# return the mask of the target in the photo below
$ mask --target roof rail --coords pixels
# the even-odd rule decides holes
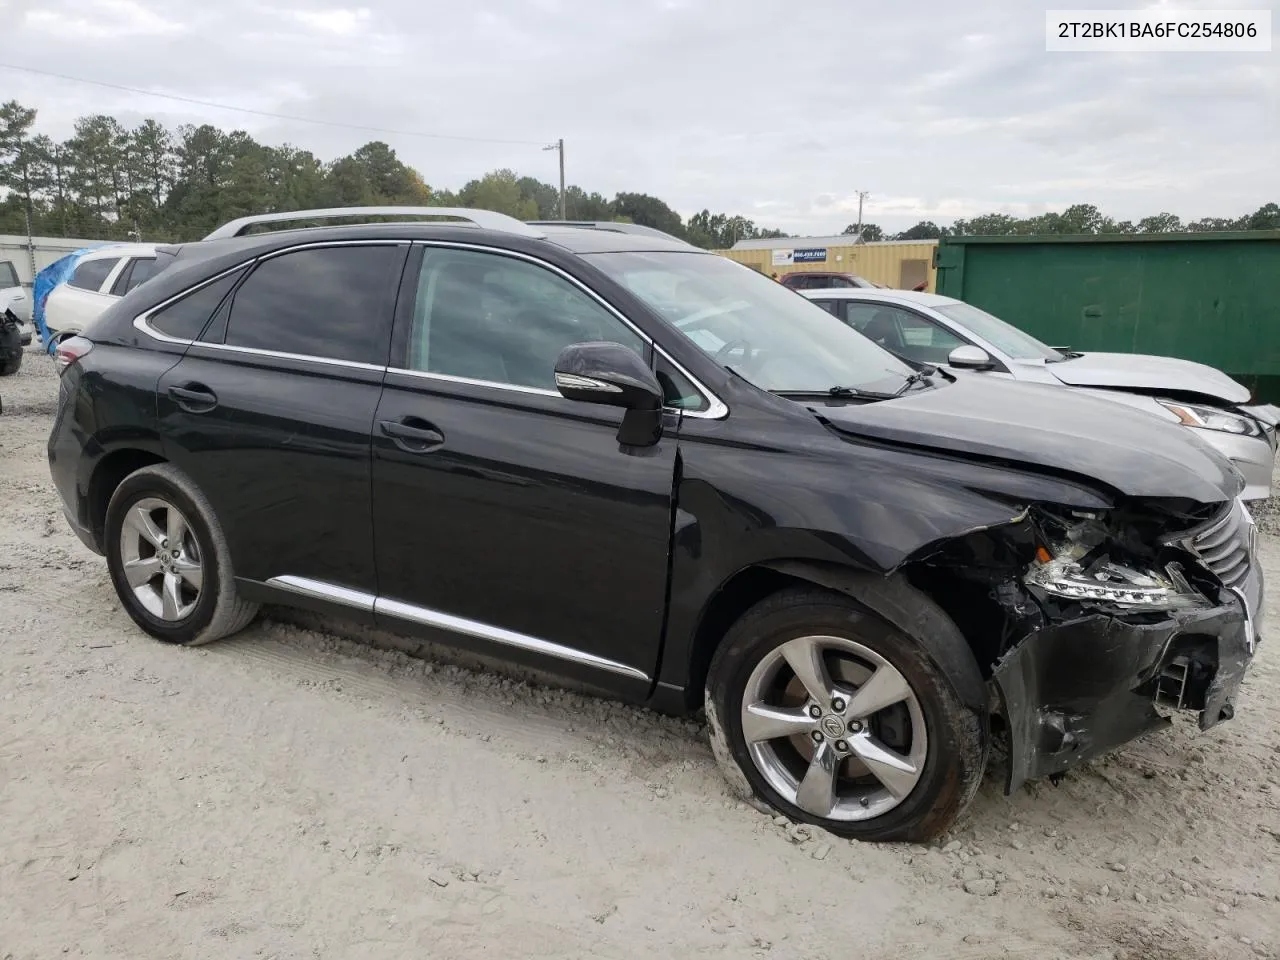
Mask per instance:
[[[527,223],[532,226],[555,226],[598,230],[638,235],[650,236],[688,245],[687,241],[658,229],[639,224],[610,221],[571,221],[549,220],[532,220]]]
[[[269,213],[242,217],[222,225],[202,239],[209,240],[241,236],[256,224],[309,220],[372,216],[452,217],[466,221],[475,227],[535,238],[543,238],[546,234],[515,218],[493,211],[465,208],[406,206],[353,206]]]

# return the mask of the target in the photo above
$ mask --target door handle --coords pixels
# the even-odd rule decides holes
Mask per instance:
[[[215,408],[218,402],[216,394],[203,385],[195,383],[190,383],[183,386],[170,386],[167,391],[169,395],[182,409],[195,413],[206,412]]]
[[[407,452],[418,453],[428,452],[442,445],[445,439],[443,433],[430,424],[416,418],[406,418],[399,421],[378,420],[380,431],[392,439],[396,445]]]

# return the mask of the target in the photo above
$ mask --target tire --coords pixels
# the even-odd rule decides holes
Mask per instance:
[[[966,705],[920,641],[841,594],[802,586],[771,595],[744,614],[728,631],[712,658],[704,694],[712,747],[721,770],[737,792],[796,821],[816,825],[838,836],[869,841],[925,842],[948,830],[975,795],[985,770],[989,744],[987,717]],[[927,596],[904,585],[927,615],[918,619],[931,625],[932,643],[959,644],[965,657],[973,657],[960,631]],[[792,663],[813,664],[812,651],[819,652],[823,677],[808,666],[803,672],[830,692],[817,718],[809,715],[818,702]],[[876,707],[877,700],[890,705],[864,713],[859,706]],[[751,724],[752,743],[743,728]]]
[[[19,352],[14,356],[0,362],[0,377],[14,375],[20,370],[23,360],[23,353]]]
[[[112,495],[106,514],[104,545],[110,575],[124,608],[143,631],[162,642],[191,646],[204,644],[233,634],[247,626],[258,612],[258,605],[238,598],[229,549],[209,501],[187,475],[171,464],[158,464],[137,470],[124,479]],[[139,519],[145,514],[150,525]],[[177,535],[172,542],[165,535]]]

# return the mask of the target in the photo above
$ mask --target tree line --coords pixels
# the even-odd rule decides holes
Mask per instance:
[[[327,161],[293,145],[264,145],[243,131],[226,131],[209,124],[180,126],[172,131],[150,118],[131,128],[102,113],[77,119],[71,137],[61,143],[34,131],[38,111],[11,100],[0,107],[0,233],[40,235],[70,236],[96,240],[141,239],[166,242],[194,241],[231,219],[256,213],[351,205],[406,205],[483,208],[526,220],[558,218],[559,192],[555,185],[505,169],[491,171],[455,190],[430,186],[418,171],[401,161],[389,144],[375,140],[338,159]],[[945,235],[983,234],[1156,233],[1179,231],[1280,229],[1280,207],[1272,203],[1238,219],[1208,218],[1184,225],[1174,214],[1163,213],[1134,222],[1116,222],[1088,203],[1025,220],[995,213],[955,222],[950,228],[925,221],[894,235],[869,222],[860,226],[863,241],[936,239]],[[685,220],[661,199],[644,193],[620,192],[610,198],[572,184],[565,189],[567,219],[628,221],[662,230],[707,249],[724,249],[743,239],[787,237],[785,232],[761,227],[748,217],[703,210]],[[854,223],[843,232],[854,236],[860,228]]]
[[[264,145],[242,130],[228,132],[209,124],[180,126],[171,131],[151,118],[130,129],[111,116],[98,114],[77,119],[72,136],[61,143],[34,131],[37,111],[13,100],[0,105],[0,233],[25,234],[29,217],[31,234],[106,240],[140,239],[171,242],[196,240],[226,221],[255,213],[350,205],[405,205],[482,208],[524,219],[558,219],[559,187],[506,169],[492,171],[456,190],[432,187],[385,142],[371,141],[350,154],[327,162],[294,145]],[[662,200],[644,193],[620,192],[611,198],[570,184],[564,191],[568,219],[630,221],[667,231],[708,249],[729,246],[741,239],[784,234],[760,228],[747,217],[701,211],[686,222]]]
[[[874,223],[850,224],[842,233],[856,236],[861,231],[863,241],[900,240],[934,240],[945,236],[1084,235],[1115,234],[1125,235],[1188,232],[1206,232],[1280,230],[1280,204],[1266,203],[1256,211],[1237,218],[1208,217],[1184,223],[1176,214],[1164,212],[1134,221],[1116,221],[1091,204],[1076,204],[1068,207],[1061,213],[1052,212],[1029,218],[1020,218],[998,213],[985,214],[971,219],[957,219],[951,227],[942,227],[930,221],[922,221],[905,231],[891,235]]]

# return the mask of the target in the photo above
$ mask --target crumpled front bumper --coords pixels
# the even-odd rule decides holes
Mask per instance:
[[[1172,667],[1191,658],[1201,681],[1191,709],[1198,709],[1202,731],[1233,717],[1238,691],[1259,639],[1263,586],[1261,570],[1255,564],[1238,592],[1223,591],[1219,606],[1173,614],[1157,623],[1140,623],[1100,612],[1052,625],[1031,634],[998,662],[992,676],[1009,730],[1009,773],[1006,789],[1010,794],[1025,782],[1058,774],[1170,722],[1155,700]]]

